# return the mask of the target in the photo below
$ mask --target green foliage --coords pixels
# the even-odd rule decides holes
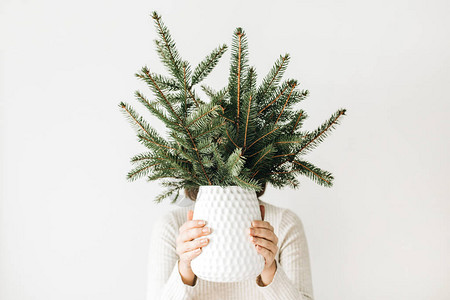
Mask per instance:
[[[235,149],[241,149],[241,155],[246,159],[240,174],[250,180],[256,180],[257,184],[268,182],[279,189],[287,185],[296,189],[299,185],[296,175],[303,174],[322,186],[331,187],[333,178],[331,173],[323,170],[304,160],[303,156],[316,147],[326,137],[345,114],[346,109],[340,109],[318,128],[311,132],[304,132],[300,130],[304,121],[308,116],[303,109],[294,109],[294,105],[305,99],[309,94],[309,90],[298,90],[299,82],[294,79],[281,80],[291,57],[288,53],[278,58],[269,72],[263,79],[260,85],[256,86],[256,68],[248,66],[248,45],[245,32],[241,28],[237,28],[233,34],[231,62],[226,96],[222,102],[228,124],[226,128],[227,143],[225,145],[225,157],[234,153]]]
[[[288,185],[294,189],[300,185],[295,175],[302,174],[319,184],[328,187],[332,186],[333,175],[304,160],[303,156],[319,145],[345,114],[346,109],[340,109],[314,131],[304,133],[300,130],[307,115],[303,109],[294,110],[293,105],[305,99],[309,94],[309,90],[297,90],[299,83],[293,79],[281,81],[290,59],[289,53],[279,57],[269,72],[258,87],[256,69],[248,65],[248,43],[244,30],[239,27],[233,33],[230,68],[228,83],[225,87],[217,91],[205,84],[200,87],[209,98],[209,102],[202,101],[197,95],[194,88],[210,74],[228,48],[223,44],[212,50],[193,70],[188,62],[183,60],[169,31],[158,14],[153,11],[152,16],[158,36],[154,41],[158,55],[171,76],[156,74],[145,65],[135,76],[146,83],[155,96],[151,102],[139,91],[134,92],[136,99],[153,115],[163,122],[168,130],[168,138],[163,137],[126,102],[120,102],[120,108],[136,132],[138,139],[149,151],[134,155],[130,161],[135,167],[127,173],[127,179],[132,181],[145,176],[148,181],[159,180],[168,189],[156,197],[155,202],[160,203],[163,199],[174,195],[172,203],[177,200],[181,189],[209,185],[227,186],[236,185],[257,191],[267,182],[278,188]]]

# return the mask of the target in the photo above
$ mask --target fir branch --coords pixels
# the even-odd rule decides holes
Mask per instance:
[[[130,159],[130,162],[133,164],[140,163],[143,161],[151,160],[155,159],[160,159],[162,160],[163,158],[155,156],[155,154],[151,152],[147,152],[143,153],[137,154]]]
[[[343,115],[345,115],[346,109],[340,109],[332,115],[329,120],[324,123],[317,129],[312,133],[307,134],[305,137],[305,144],[301,146],[301,148],[297,151],[295,153],[292,158],[285,161],[280,162],[276,167],[278,167],[283,164],[287,162],[292,162],[297,154],[301,153],[301,152],[306,150],[310,150],[316,147],[327,135],[327,131],[334,128],[334,124],[339,124],[338,119]]]
[[[217,128],[224,126],[226,123],[226,121],[225,121],[220,124],[216,126],[212,127],[198,135],[193,138],[196,139],[197,139],[202,136],[206,134],[211,132],[215,132]]]
[[[226,162],[226,166],[229,171],[231,176],[237,176],[241,171],[244,166],[245,161],[244,157],[241,156],[241,148],[235,148],[231,154],[229,156]]]
[[[330,172],[324,171],[310,163],[305,161],[299,161],[295,160],[292,162],[299,165],[302,167],[301,171],[306,175],[312,179],[319,184],[327,187],[331,187],[332,185],[332,181],[334,178]]]
[[[186,64],[183,64],[183,69],[184,79],[183,77],[184,82],[185,98],[185,100],[187,100],[187,96],[186,92],[189,92],[189,95],[192,99],[196,105],[198,107],[199,107],[199,103],[192,94],[190,88],[187,87],[188,83],[187,84],[186,73]],[[184,104],[187,105],[187,103]],[[186,112],[187,114],[187,109]],[[186,116],[187,118],[187,115]]]
[[[205,85],[201,85],[201,88],[210,99],[212,99],[215,95],[217,93],[214,89],[209,86]]]
[[[238,61],[238,65],[237,84],[237,118],[236,122],[237,126],[237,132],[239,132],[239,116],[240,102],[239,104],[240,98],[240,90],[241,70],[241,57],[242,53],[241,48],[241,40],[243,33],[239,32],[237,34],[239,38],[239,50],[238,54],[239,56]]]
[[[156,11],[153,11],[152,16],[155,22],[155,26],[157,30],[160,37],[164,43],[165,50],[168,54],[169,57],[165,56],[162,56],[164,63],[168,66],[169,70],[173,75],[174,77],[178,78],[181,83],[183,81],[182,70],[182,61],[175,46],[175,42],[173,41],[169,31],[165,25],[162,21],[160,16],[158,15]],[[163,51],[162,47],[160,50]],[[164,54],[164,52],[161,53]]]
[[[238,27],[234,32],[233,36],[232,47],[232,58],[230,70],[229,84],[228,85],[232,104],[235,105],[237,113],[236,114],[236,119],[237,133],[239,133],[239,126],[240,104],[241,92],[242,94],[241,85],[241,80],[242,76],[246,70],[248,60],[247,56],[248,54],[247,47],[248,49],[246,35],[242,28]]]
[[[178,82],[171,78],[166,77],[162,75],[154,73],[152,73],[152,77],[153,79],[161,89],[161,90],[174,91],[180,90],[182,88],[179,84]],[[148,78],[142,78],[148,83]]]
[[[284,104],[282,109],[276,120],[274,124],[276,124],[277,123],[285,108],[294,89],[296,85],[296,83],[293,84],[295,85],[293,85],[290,93],[286,100],[285,104]]]
[[[276,130],[280,128],[280,126],[277,126],[277,127],[273,129],[269,132],[260,137],[247,147],[247,150],[253,145],[260,140],[271,134],[276,131]]]
[[[265,110],[281,97],[286,89],[290,86],[286,85],[284,89],[277,95],[277,97],[268,104],[258,112],[258,114],[262,113]]]
[[[145,141],[147,142],[158,146],[161,147],[169,149],[177,151],[176,150],[176,149],[172,147],[157,142],[144,134],[138,134],[138,138],[143,141]],[[143,143],[147,144],[145,142]]]
[[[150,78],[153,85],[157,90],[170,108],[174,116],[177,117],[180,122],[179,125],[185,129],[188,134],[195,149],[197,148],[195,143],[189,130],[183,123],[183,121],[180,117],[175,111],[173,107],[168,100],[161,90],[152,78],[149,71],[148,71],[147,67],[143,67],[142,70],[143,73]],[[198,150],[196,150],[197,155],[199,159],[203,172],[208,181],[210,185],[211,183],[207,174],[201,162],[200,156],[198,152]]]
[[[247,113],[245,127],[244,143],[243,145],[244,149],[246,146],[247,134],[248,128],[248,124],[249,118],[251,107],[251,101],[252,97],[250,94],[249,102],[248,100],[249,104],[248,106]]]
[[[292,134],[295,130],[296,129],[298,124],[301,119],[305,119],[307,116],[307,114],[302,110],[301,109],[298,113],[298,117],[296,119],[295,123],[292,128],[290,133]]]
[[[171,120],[166,116],[165,112],[160,110],[155,104],[148,101],[139,91],[135,91],[135,95],[138,101],[143,104],[146,108],[168,126],[172,126],[170,127],[175,128],[179,125]]]
[[[174,193],[175,192],[182,188],[180,187],[176,187],[171,189],[170,189],[158,195],[154,200],[154,202],[158,204],[159,203],[164,199],[168,197]],[[176,196],[174,199],[171,203],[173,204],[178,199],[179,195],[178,192]]]
[[[135,74],[137,77],[146,79],[150,79],[150,81],[149,81],[154,88],[160,96],[166,103],[170,109],[170,112],[171,110],[173,116],[177,118],[180,122],[181,125],[183,122],[179,115],[176,113],[172,105],[157,83],[155,81],[150,73],[150,72],[146,66],[143,66],[141,70],[144,74],[145,75],[139,74]]]
[[[264,149],[264,153],[260,155],[256,162],[255,162],[251,168],[252,169],[254,169],[259,162],[269,154],[274,152],[275,149],[274,148],[272,144],[270,144],[263,148]],[[268,161],[268,159],[265,160]]]
[[[139,137],[155,144],[161,147],[164,147],[170,149],[175,149],[167,145],[167,142],[161,137],[159,135],[151,126],[147,124],[145,120],[134,111],[131,106],[123,102],[122,101],[119,105],[122,111],[130,122],[133,127],[135,127]]]
[[[199,120],[202,120],[197,127],[201,128],[208,124],[207,123],[207,122],[211,122],[211,119],[218,115],[216,110],[220,108],[219,106],[215,105],[208,104],[203,106],[196,112],[196,114],[190,116],[186,121],[186,127],[190,128],[191,127],[195,124],[199,122]]]
[[[218,47],[211,52],[203,61],[198,64],[194,70],[194,75],[193,73],[191,85],[194,85],[202,81],[213,69],[217,64],[219,60],[225,52],[227,48],[227,44],[223,44],[223,45]]]
[[[149,172],[151,167],[161,164],[162,163],[153,163],[145,162],[143,163],[142,163],[138,166],[132,170],[128,172],[127,177],[128,180],[132,181],[140,177],[144,176]]]
[[[230,136],[227,128],[226,131],[226,132],[229,139],[233,144],[236,148],[240,148],[233,140]]]
[[[247,178],[247,177],[242,174],[238,176],[237,175],[233,176],[234,182],[235,183],[239,186],[246,188],[255,190],[256,192],[261,190],[262,188],[258,182],[257,180]]]
[[[327,133],[330,128],[334,130],[334,124],[339,124],[338,119],[343,115],[345,115],[346,110],[344,109],[340,109],[335,113],[331,116],[330,120],[329,120],[323,124],[315,131],[311,134],[306,137],[306,138],[310,138],[309,141],[296,153],[299,153],[310,148],[314,147],[319,143],[323,141],[323,140],[327,135]]]
[[[280,56],[270,71],[263,80],[262,84],[259,88],[255,98],[258,103],[263,99],[268,90],[278,83],[286,69],[290,59],[290,56],[287,52],[284,56]]]

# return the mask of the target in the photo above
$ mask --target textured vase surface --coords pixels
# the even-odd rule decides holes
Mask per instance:
[[[211,227],[211,233],[206,236],[210,241],[208,245],[202,248],[202,253],[191,261],[191,268],[198,277],[205,280],[217,282],[234,282],[255,279],[262,272],[265,262],[264,257],[258,253],[254,245],[249,239],[249,235],[246,231],[251,225],[252,220],[261,220],[261,214],[257,197],[255,191],[237,186],[228,186],[224,187],[212,185],[200,186],[195,203],[193,219],[206,220],[206,227]]]

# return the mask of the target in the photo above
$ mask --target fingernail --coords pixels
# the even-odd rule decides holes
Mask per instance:
[[[203,228],[202,231],[206,233],[207,232],[209,232],[209,228],[207,227]]]
[[[204,225],[205,223],[205,221],[203,220],[199,220],[198,223],[200,225]]]
[[[201,242],[202,244],[206,244],[208,241],[208,239],[202,239]]]
[[[201,251],[201,249],[199,248],[194,251],[197,252],[197,253]]]

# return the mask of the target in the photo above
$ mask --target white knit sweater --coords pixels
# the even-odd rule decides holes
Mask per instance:
[[[224,300],[309,300],[313,299],[311,272],[307,242],[301,220],[292,210],[275,206],[265,202],[257,200],[266,207],[264,220],[269,222],[274,227],[274,231],[279,240],[278,245],[279,249],[276,258],[277,270],[271,283],[266,286],[258,286],[257,279],[230,283],[220,283],[207,281],[197,278],[194,286],[184,284],[178,270],[178,261],[179,257],[176,251],[176,239],[179,228],[187,219],[187,210],[194,209],[195,201],[192,205],[185,207],[179,207],[162,216],[155,222],[152,232],[149,254],[148,275],[148,285],[147,300],[213,300],[217,299]]]

